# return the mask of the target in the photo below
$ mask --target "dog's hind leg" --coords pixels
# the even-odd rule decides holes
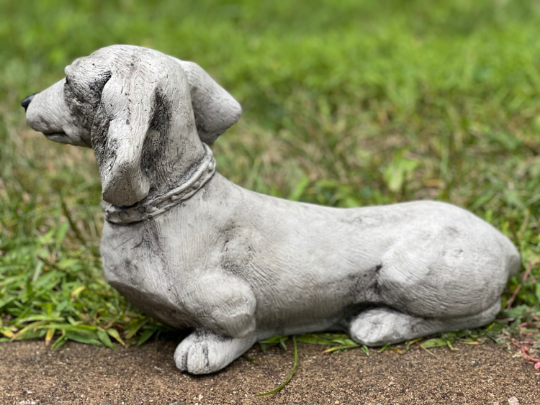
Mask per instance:
[[[483,326],[493,321],[500,310],[500,304],[498,300],[495,304],[478,314],[470,316],[458,318],[438,319],[417,317],[399,312],[385,307],[366,310],[360,313],[349,322],[349,335],[355,342],[369,346],[382,346],[388,343],[397,343],[437,333]]]

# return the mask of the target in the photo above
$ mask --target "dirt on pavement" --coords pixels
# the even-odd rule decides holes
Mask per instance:
[[[264,354],[257,344],[248,353],[221,372],[205,376],[192,376],[178,371],[173,363],[174,342],[160,341],[139,347],[108,349],[73,343],[69,343],[53,353],[40,341],[24,341],[4,344],[0,352],[0,404],[35,405],[56,404],[161,404],[170,405],[199,404],[382,404],[490,404],[509,405],[540,404],[540,371],[503,347],[492,344],[473,346],[462,344],[456,346],[454,352],[445,347],[431,350],[412,349],[402,354],[387,350],[381,353],[372,349],[368,358],[361,349],[329,354],[322,353],[324,347],[299,343],[299,364],[293,380],[279,393],[263,397],[253,395],[273,389],[286,379],[292,367],[293,351],[290,346],[286,352],[276,347]]]

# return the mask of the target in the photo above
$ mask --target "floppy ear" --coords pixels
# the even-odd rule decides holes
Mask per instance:
[[[99,106],[94,116],[91,133],[92,148],[94,149],[100,172],[103,199],[111,204],[123,206],[133,205],[147,196],[149,192],[152,173],[143,168],[143,147],[148,134],[156,129],[153,125],[157,99],[166,100],[169,104],[171,116],[167,124],[177,129],[179,125],[187,125],[194,118],[198,135],[203,142],[210,144],[222,133],[237,121],[241,114],[241,106],[202,69],[192,62],[183,62],[148,49],[126,46],[115,46],[102,49],[94,54],[94,59],[85,60],[81,63],[89,64],[89,70],[95,69],[94,62],[107,60],[106,65],[111,67],[107,81],[102,90]],[[191,99],[192,109],[185,109]],[[159,142],[166,142],[166,137]]]
[[[156,79],[152,80],[151,67],[146,64],[144,60],[137,60],[135,69],[133,63],[116,64],[111,73],[111,77],[103,88],[100,106],[95,116],[92,131],[92,144],[98,163],[102,185],[103,199],[112,204],[126,206],[131,205],[141,200],[148,194],[150,186],[149,180],[141,170],[141,162],[143,146],[151,122],[153,111],[153,105],[157,83]]]
[[[211,144],[240,118],[242,111],[240,104],[225,90],[220,86],[199,66],[192,62],[182,61],[175,58],[186,74],[189,85],[192,104],[197,130],[201,140],[207,144]]]

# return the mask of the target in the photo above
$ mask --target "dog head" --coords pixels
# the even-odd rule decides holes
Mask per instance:
[[[50,139],[58,142],[93,148],[99,167],[104,200],[117,205],[132,205],[148,195],[154,171],[158,170],[156,160],[170,161],[179,160],[185,148],[193,147],[194,137],[209,144],[239,119],[241,114],[241,106],[201,68],[194,63],[182,61],[150,49],[124,45],[115,45],[98,50],[89,56],[77,59],[65,69],[65,78],[43,91],[24,100],[22,104],[26,111],[27,123],[35,130],[41,132]],[[147,148],[153,148],[156,153],[144,153]]]

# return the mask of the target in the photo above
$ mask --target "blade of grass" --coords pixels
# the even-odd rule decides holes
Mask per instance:
[[[278,392],[286,386],[290,381],[294,375],[298,362],[298,354],[296,336],[293,336],[292,339],[293,339],[294,353],[294,360],[293,367],[289,376],[283,383],[273,390],[264,393],[256,394],[254,395],[257,396],[264,396],[276,393]]]

